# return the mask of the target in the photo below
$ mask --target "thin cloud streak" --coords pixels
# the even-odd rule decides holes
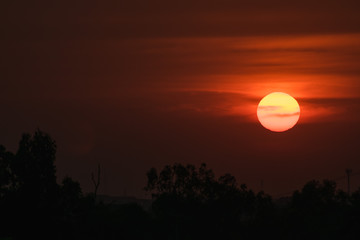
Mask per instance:
[[[122,98],[122,107],[129,109],[133,108],[137,111],[141,111],[149,113],[163,115],[170,114],[190,115],[205,116],[210,118],[227,117],[232,116],[238,119],[239,122],[248,122],[255,123],[259,121],[256,116],[258,105],[261,99],[248,94],[244,94],[240,93],[214,90],[212,91],[208,89],[203,91],[199,90],[163,91],[155,94],[149,93],[144,93],[138,97]],[[297,98],[300,105],[301,113],[296,112],[289,115],[300,115],[299,124],[326,122],[333,121],[344,122],[360,120],[360,98],[327,98],[318,97],[314,98]],[[276,117],[288,117],[287,114],[281,116],[281,114]]]
[[[260,110],[269,111],[277,110],[283,108],[280,106],[272,106],[266,105],[268,106],[258,106],[259,111]]]
[[[284,118],[296,116],[300,115],[300,112],[297,112],[293,113],[282,113],[266,114],[262,115],[262,117],[267,118],[274,118],[272,117]]]

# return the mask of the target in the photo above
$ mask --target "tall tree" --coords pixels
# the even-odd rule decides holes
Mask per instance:
[[[55,155],[56,151],[56,145],[54,140],[47,134],[38,129],[33,135],[27,134],[23,134],[19,144],[18,150],[10,164],[12,172],[14,176],[14,187],[12,197],[12,210],[13,212],[12,219],[14,227],[14,234],[15,238],[23,239],[28,236],[35,236],[38,238],[54,238],[55,231],[60,212],[58,202],[60,191],[59,186],[56,181]],[[22,229],[22,231],[16,231],[16,229]]]
[[[28,194],[30,196],[44,197],[54,193],[57,188],[56,177],[56,170],[54,162],[55,162],[56,146],[55,141],[47,134],[39,130],[37,130],[33,135],[27,134],[23,134],[19,144],[19,148],[12,163],[12,169],[15,176],[18,190],[24,194]]]

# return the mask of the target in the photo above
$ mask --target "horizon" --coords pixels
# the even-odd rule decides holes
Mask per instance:
[[[123,193],[139,198],[145,197],[146,172],[153,167],[158,169],[175,163],[199,165],[204,162],[219,176],[229,173],[236,177],[238,184],[244,183],[256,192],[261,189],[273,196],[284,194],[300,188],[310,180],[337,179],[339,188],[347,189],[345,169],[352,169],[351,191],[360,188],[360,154],[358,150],[360,143],[360,31],[359,2],[306,1],[298,2],[257,0],[253,1],[180,1],[170,2],[161,0],[150,3],[145,1],[110,1],[100,3],[85,1],[53,3],[7,2],[1,3],[0,13],[3,36],[0,40],[2,53],[0,77],[2,85],[0,91],[2,118],[0,128],[0,144],[15,153],[22,133],[31,133],[38,128],[50,135],[57,143],[56,166],[59,180],[68,175],[80,183],[85,192],[92,192],[91,174],[100,163],[103,178],[98,194],[119,195]],[[261,99],[271,92],[283,92],[295,97],[301,108],[299,122],[287,132],[275,133],[262,127],[257,118],[257,107]]]

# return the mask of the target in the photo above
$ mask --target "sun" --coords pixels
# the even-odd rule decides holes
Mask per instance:
[[[288,94],[281,92],[274,92],[267,95],[259,102],[257,110],[257,116],[262,126],[272,131],[277,132],[283,132],[288,130],[295,126],[299,119],[300,115],[300,107],[297,101],[293,97]]]

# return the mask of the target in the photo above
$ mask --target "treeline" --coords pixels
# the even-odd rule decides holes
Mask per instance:
[[[244,185],[238,185],[234,177],[229,174],[216,178],[212,170],[206,168],[205,163],[197,169],[191,165],[184,166],[179,163],[172,166],[165,166],[161,172],[157,173],[156,169],[152,169],[147,173],[148,183],[145,189],[153,193],[152,215],[159,225],[164,229],[162,239],[275,239],[338,239],[353,238],[359,235],[358,230],[360,226],[360,189],[349,196],[344,191],[337,189],[335,182],[326,180],[322,182],[313,180],[309,182],[299,191],[295,191],[291,197],[274,200],[268,195],[263,192],[255,193]]]
[[[216,179],[214,172],[203,164],[198,168],[192,165],[177,164],[166,166],[160,171],[151,168],[147,173],[148,182],[144,189],[151,193],[153,200],[151,210],[145,210],[137,204],[105,204],[97,202],[95,194],[86,194],[82,193],[79,183],[66,176],[58,185],[55,164],[56,145],[49,135],[38,130],[33,135],[25,134],[21,138],[17,152],[13,154],[0,145],[0,239],[161,239],[175,239],[254,239],[265,238],[288,239],[339,239],[356,237],[360,224],[360,190],[350,195],[336,188],[335,182],[327,181],[310,181],[299,191],[295,191],[292,196],[281,203],[263,192],[255,193],[244,184],[239,185],[233,176],[226,174]]]

